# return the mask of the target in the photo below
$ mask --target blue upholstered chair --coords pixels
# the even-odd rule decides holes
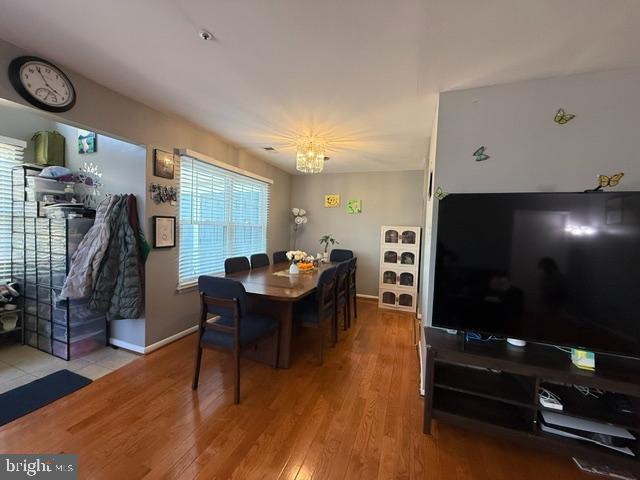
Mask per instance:
[[[356,284],[357,262],[357,257],[353,257],[349,262],[349,275],[348,279],[349,285],[349,297],[353,304],[353,308],[354,318],[357,318],[357,293]],[[349,316],[349,327],[351,324],[351,316]]]
[[[198,282],[201,300],[201,315],[199,325],[195,367],[192,389],[196,390],[198,385],[202,353],[203,348],[210,348],[228,350],[234,354],[235,368],[234,404],[238,404],[240,400],[240,353],[243,348],[255,344],[263,338],[271,336],[273,340],[273,367],[277,368],[279,348],[279,324],[278,320],[265,315],[248,313],[248,298],[244,286],[240,282],[227,278],[200,276]]]
[[[336,302],[335,306],[336,310],[335,317],[336,315],[336,324],[341,308],[343,312],[343,329],[347,330],[349,323],[350,312],[349,289],[349,276],[350,260],[346,260],[338,264],[336,268]]]
[[[275,264],[288,262],[289,261],[286,256],[286,251],[277,251],[273,253],[273,263]]]
[[[335,318],[335,285],[337,269],[334,266],[323,271],[318,280],[316,295],[310,295],[298,302],[294,303],[294,318],[306,327],[317,329],[318,335],[320,364],[323,364],[324,336],[324,328],[327,322],[330,326],[332,345],[335,345],[337,334],[337,328]]]
[[[231,274],[239,272],[244,271],[250,270],[250,265],[249,260],[245,257],[233,257],[226,259],[224,264],[225,268],[225,274]]]
[[[354,254],[352,250],[340,249],[333,249],[330,254],[330,262],[342,262],[350,259],[354,257]]]
[[[252,269],[261,267],[268,266],[270,265],[269,256],[265,253],[258,253],[260,254],[255,254],[251,255],[250,259],[251,267]]]

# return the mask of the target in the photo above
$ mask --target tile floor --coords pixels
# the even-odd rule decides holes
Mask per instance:
[[[0,346],[0,393],[2,393],[62,369],[66,369],[95,380],[125,365],[139,357],[137,354],[124,350],[107,347],[93,352],[80,358],[69,361],[65,361],[31,347],[16,344],[14,345]]]

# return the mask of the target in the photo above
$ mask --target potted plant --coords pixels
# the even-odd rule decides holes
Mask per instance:
[[[324,246],[323,261],[328,263],[329,259],[329,255],[328,250],[330,245],[332,246],[340,243],[331,235],[333,234],[326,234],[328,235],[324,235],[320,238],[319,243]]]

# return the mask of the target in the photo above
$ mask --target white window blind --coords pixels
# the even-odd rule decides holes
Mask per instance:
[[[200,275],[212,275],[224,273],[224,260],[229,257],[245,256],[266,251],[270,190],[270,184],[188,156],[181,156],[180,166],[179,239],[179,288],[193,284]]]
[[[22,163],[26,143],[23,141],[0,136],[0,281],[5,281],[11,278],[11,249],[12,227],[12,168]]]

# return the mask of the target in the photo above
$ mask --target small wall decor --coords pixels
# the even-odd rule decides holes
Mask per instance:
[[[177,205],[177,188],[172,186],[160,185],[156,183],[152,183],[150,187],[151,196],[154,202],[157,204],[169,202],[173,206]]]
[[[576,115],[574,114],[569,114],[565,113],[564,109],[560,108],[557,112],[554,118],[554,121],[559,124],[563,125],[574,119]]]
[[[339,207],[340,205],[340,195],[338,194],[326,194],[325,197],[324,204],[325,208],[332,208]]]
[[[172,248],[176,246],[175,242],[176,234],[176,217],[168,216],[153,216],[153,248]]]
[[[154,176],[160,177],[168,179],[174,179],[174,171],[175,165],[174,158],[174,154],[160,150],[154,149],[153,153],[154,157]]]
[[[347,203],[347,213],[350,214],[358,214],[362,212],[362,205],[361,200],[357,199],[350,199]]]
[[[78,154],[86,154],[95,153],[97,150],[97,134],[94,132],[78,129]]]
[[[613,187],[617,186],[620,182],[625,173],[622,172],[609,176],[605,175],[598,175],[598,186],[590,191],[598,191],[606,187]]]
[[[439,186],[438,186],[435,192],[435,197],[439,200],[443,200],[448,194]]]
[[[486,154],[485,153],[486,147],[484,146],[480,146],[473,154],[476,162],[484,161],[490,158],[490,156]]]

